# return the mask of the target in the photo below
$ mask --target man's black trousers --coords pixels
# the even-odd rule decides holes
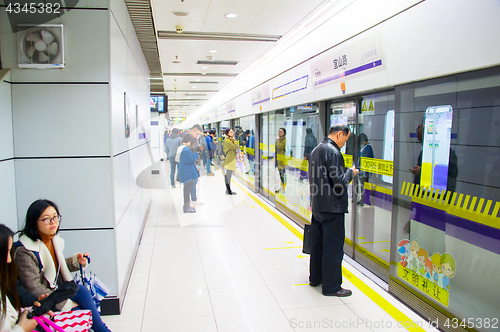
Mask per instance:
[[[344,251],[343,251],[345,235],[345,213],[332,214],[333,218],[320,222],[316,220],[313,212],[311,223],[311,241],[310,264],[310,282],[315,283],[322,283],[322,292],[325,294],[330,294],[338,292],[341,288],[342,280],[342,263]]]

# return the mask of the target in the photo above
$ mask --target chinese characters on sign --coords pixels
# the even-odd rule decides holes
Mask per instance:
[[[337,69],[344,66],[347,66],[347,57],[345,54],[343,55],[337,59],[333,59],[334,69]]]

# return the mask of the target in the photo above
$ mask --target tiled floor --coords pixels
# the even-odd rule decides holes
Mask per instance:
[[[104,316],[105,323],[115,332],[200,331],[334,331],[406,331],[395,319],[348,280],[342,286],[353,290],[353,295],[347,298],[323,297],[320,287],[313,288],[308,285],[308,256],[301,253],[302,241],[247,194],[247,189],[233,182],[233,190],[237,192],[238,196],[226,196],[222,174],[218,171],[215,177],[201,177],[199,185],[199,201],[205,203],[197,208],[197,214],[182,214],[182,188],[154,190],[153,201],[126,295],[121,316]],[[402,313],[411,320],[422,323],[425,330],[430,331],[423,319],[401,304],[347,263],[343,265],[359,279],[357,285],[364,284],[373,289]],[[165,164],[164,174],[168,174],[168,168]]]

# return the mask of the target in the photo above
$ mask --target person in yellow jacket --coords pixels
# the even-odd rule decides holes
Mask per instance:
[[[230,187],[231,179],[233,173],[236,169],[236,151],[239,147],[238,141],[234,139],[234,132],[231,128],[227,128],[224,133],[225,133],[226,137],[223,143],[223,153],[225,157],[224,161],[223,166],[226,170],[225,174],[226,194],[229,195],[235,195],[238,193],[233,192]]]

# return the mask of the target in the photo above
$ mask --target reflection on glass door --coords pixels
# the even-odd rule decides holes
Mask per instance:
[[[367,267],[381,278],[388,282],[389,271],[392,207],[392,193],[394,149],[394,104],[395,100],[393,92],[362,96],[358,114],[357,137],[356,151],[358,156],[355,163],[360,172],[355,180],[355,188],[357,195],[353,211],[356,215],[356,223],[354,240],[355,244],[355,259]]]
[[[260,178],[261,187],[260,191],[262,195],[274,203],[275,193],[274,174],[274,142],[271,144],[270,132],[274,131],[275,112],[271,112],[266,114],[262,115],[261,121],[260,146],[261,167]]]

